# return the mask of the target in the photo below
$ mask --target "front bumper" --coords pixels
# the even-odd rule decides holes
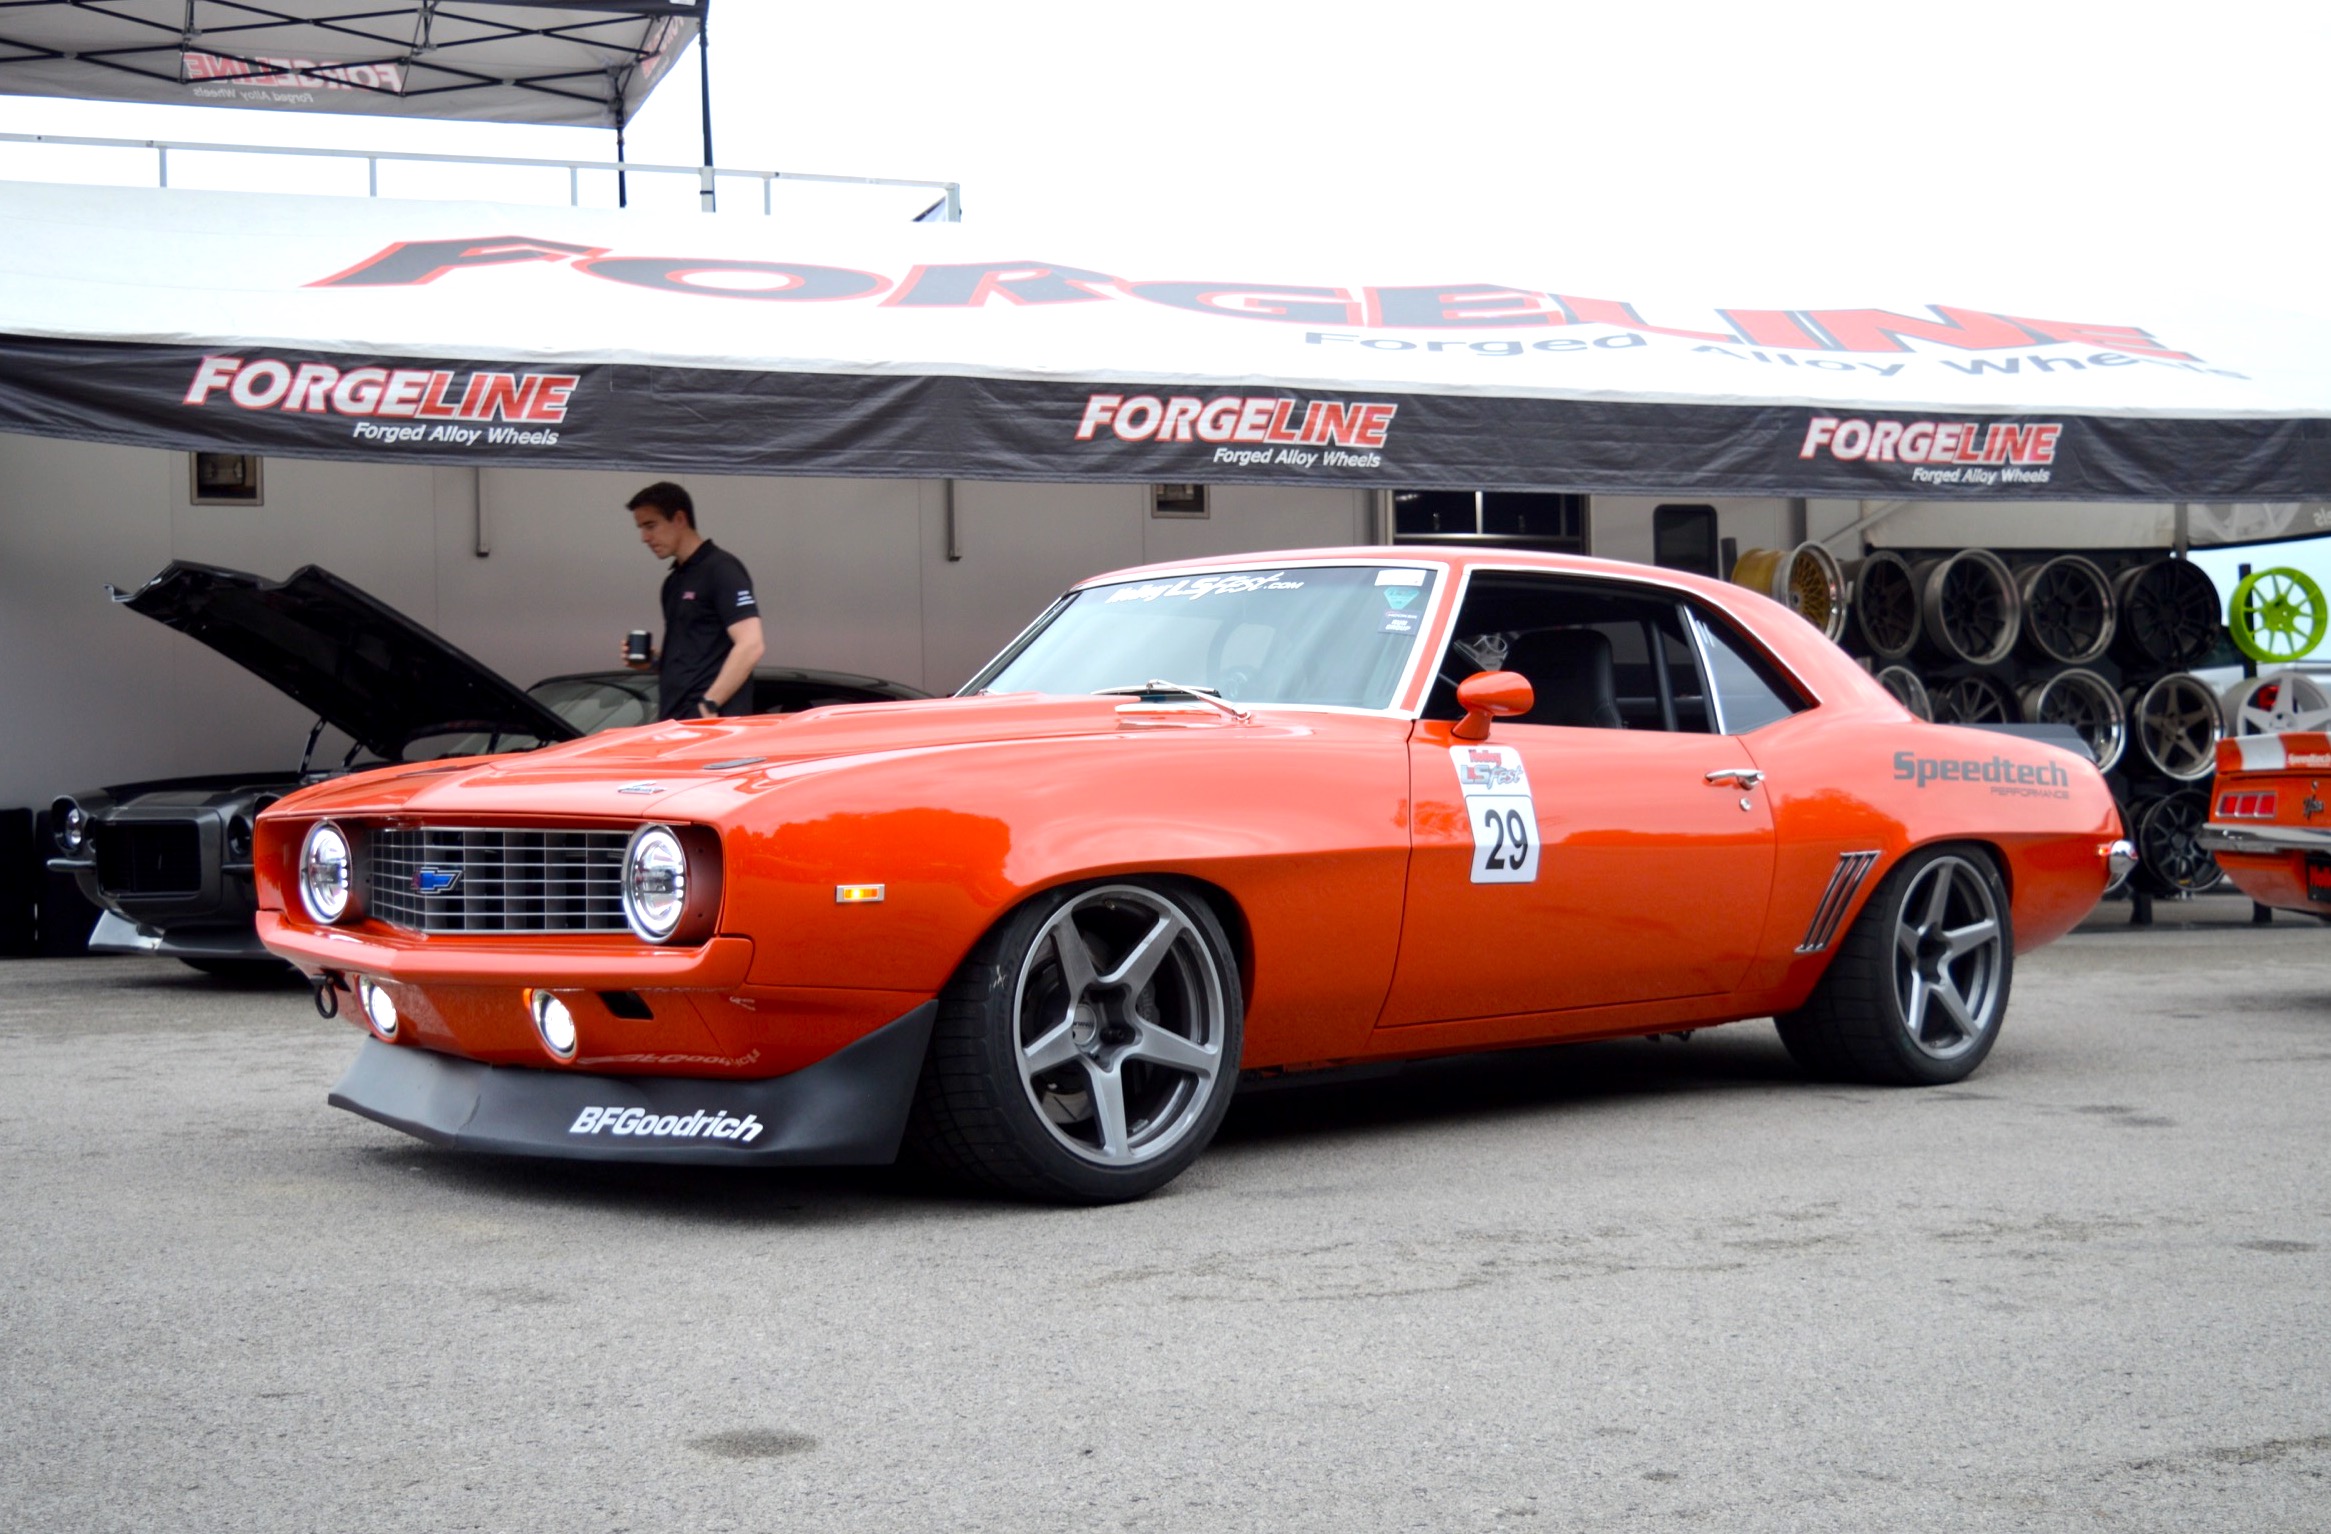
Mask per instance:
[[[361,973],[411,983],[535,985],[554,974],[561,986],[600,989],[659,988],[721,989],[744,984],[751,970],[753,943],[747,936],[717,936],[693,949],[650,947],[627,939],[535,937],[482,941],[388,930],[374,923],[355,928],[293,926],[279,911],[262,909],[256,917],[256,933],[266,948],[307,972]]]
[[[770,1166],[886,1164],[896,1157],[938,1006],[927,1002],[821,1061],[785,1076],[756,1080],[605,1076],[582,1072],[481,1064],[428,1050],[368,1040],[328,1097],[330,1103],[442,1146],[491,1153],[577,1160]]]

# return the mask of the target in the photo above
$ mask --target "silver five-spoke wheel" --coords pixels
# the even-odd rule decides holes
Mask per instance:
[[[1995,1043],[2004,1019],[2012,975],[2014,948],[2011,912],[1996,864],[1987,849],[1963,845],[1921,849],[1903,856],[1872,893],[1801,1007],[1776,1019],[1783,1042],[1796,1061],[1819,1076],[1875,1083],[1928,1086],[1961,1080],[1973,1072]]]
[[[1076,1202],[1105,1202],[1140,1197],[1173,1179],[1203,1150],[1222,1120],[1236,1081],[1244,1010],[1237,960],[1221,919],[1198,888],[1176,879],[1140,877],[1046,892],[1013,911],[984,938],[945,991],[910,1126],[911,1141],[925,1160],[961,1178],[1018,1196]]]
[[[1221,1075],[1227,1014],[1223,969],[1190,915],[1163,895],[1138,885],[1108,885],[1076,895],[1044,924],[1027,954],[1013,999],[1019,1080],[1046,1128],[1070,1153],[1106,1166],[1124,1166],[1165,1155],[1201,1121]]]
[[[1989,1035],[2002,1002],[2004,930],[1989,879],[1963,857],[1945,856],[1928,863],[1910,882],[1895,921],[1895,981],[1902,1025],[1913,1047],[1935,1060],[1950,1060],[1969,1051]]]

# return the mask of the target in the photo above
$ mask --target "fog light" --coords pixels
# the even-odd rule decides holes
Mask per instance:
[[[565,1004],[548,991],[536,990],[529,993],[531,1014],[544,1046],[559,1059],[571,1059],[577,1050],[578,1036],[574,1018]]]
[[[393,999],[383,986],[369,976],[358,980],[358,994],[361,1006],[374,1033],[384,1041],[393,1041],[396,1037],[399,1019],[397,1009]]]

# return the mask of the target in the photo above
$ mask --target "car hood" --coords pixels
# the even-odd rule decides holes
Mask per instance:
[[[295,807],[331,813],[445,812],[530,815],[678,813],[677,797],[721,783],[751,792],[791,779],[881,758],[981,747],[1164,732],[1310,733],[1338,726],[1336,715],[1257,709],[1252,727],[1203,704],[1143,709],[1126,697],[1018,694],[844,705],[785,715],[667,722],[602,733],[533,753],[460,764],[436,764],[340,779],[302,792]],[[1345,718],[1340,728],[1379,724],[1379,720]]]
[[[175,561],[132,593],[107,587],[115,601],[206,644],[280,690],[368,749],[393,762],[411,741],[434,734],[489,731],[567,742],[577,730],[514,684],[417,622],[324,568],[307,565],[281,581],[199,563]]]

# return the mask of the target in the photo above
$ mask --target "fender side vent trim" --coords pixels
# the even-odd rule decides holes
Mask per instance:
[[[1795,951],[1800,954],[1819,952],[1827,948],[1854,896],[1879,858],[1879,851],[1872,850],[1841,853],[1828,886],[1818,905],[1802,941]]]

